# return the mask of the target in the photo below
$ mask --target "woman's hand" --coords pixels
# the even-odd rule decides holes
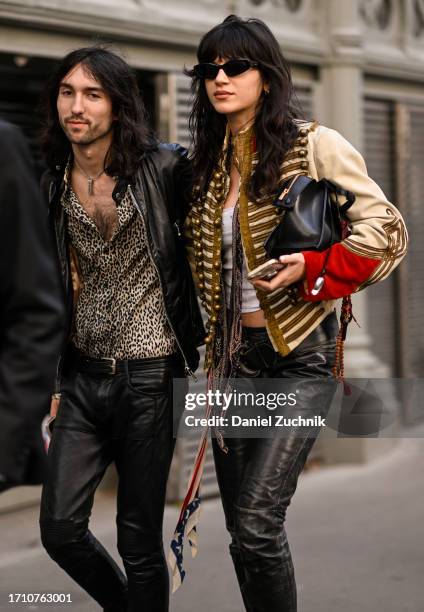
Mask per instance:
[[[305,260],[302,253],[293,253],[295,254],[281,256],[278,260],[286,266],[271,279],[269,281],[261,279],[254,280],[252,283],[255,287],[269,293],[279,288],[285,288],[305,278]]]

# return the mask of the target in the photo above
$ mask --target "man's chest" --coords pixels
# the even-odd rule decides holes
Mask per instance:
[[[86,214],[95,224],[99,233],[105,241],[109,241],[117,227],[118,223],[118,213],[116,205],[112,198],[104,197],[98,197],[85,200],[79,196],[79,200]]]
[[[118,213],[116,204],[112,196],[115,182],[112,178],[107,177],[100,183],[95,185],[95,187],[90,194],[87,186],[83,181],[76,179],[72,179],[72,187],[75,195],[81,207],[87,216],[95,225],[103,240],[110,240],[118,225]]]
[[[109,198],[84,199],[84,195],[79,199],[73,189],[69,188],[64,195],[62,204],[67,214],[67,230],[70,243],[81,259],[88,265],[100,266],[107,268],[115,261],[125,262],[129,258],[133,260],[146,248],[146,234],[144,224],[127,191],[118,204]]]

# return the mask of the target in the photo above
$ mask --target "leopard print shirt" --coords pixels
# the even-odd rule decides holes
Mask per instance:
[[[68,219],[68,233],[71,245],[76,252],[82,284],[74,314],[74,328],[72,341],[81,351],[92,357],[113,357],[117,359],[137,359],[164,356],[176,352],[176,341],[167,321],[162,292],[157,272],[149,256],[144,220],[136,209],[128,191],[117,206],[118,223],[109,241],[105,241],[94,222],[85,211],[67,179],[62,203]]]

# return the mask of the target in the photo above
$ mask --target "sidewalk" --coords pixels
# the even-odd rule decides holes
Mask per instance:
[[[424,612],[423,568],[424,564],[424,489],[423,478],[424,456],[424,438],[402,439],[392,454],[367,466],[338,466],[310,472],[303,475],[288,513],[286,525],[295,565],[299,596],[299,612]],[[94,612],[99,609],[45,554],[38,541],[37,509],[27,509],[14,514],[0,515],[1,548],[0,553],[0,610],[37,610],[70,609],[80,612]],[[171,612],[239,612],[243,610],[227,548],[228,541],[219,499],[204,502],[199,531],[199,555],[192,562],[186,549],[187,576],[183,586],[171,599]],[[114,497],[103,493],[97,497],[92,523],[93,530],[116,558],[115,546]],[[71,592],[73,603],[62,607],[39,606],[25,607],[7,605],[7,594],[11,592],[44,592]],[[167,507],[165,521],[165,542],[168,543],[178,515],[178,508]]]

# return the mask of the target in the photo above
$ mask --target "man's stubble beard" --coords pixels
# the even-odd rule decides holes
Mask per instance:
[[[96,135],[90,134],[90,130],[82,139],[77,139],[69,133],[67,127],[62,125],[62,129],[64,130],[66,136],[71,144],[82,146],[90,146],[96,142],[104,138],[112,131],[113,127],[113,123],[112,122],[107,130],[101,133]]]

